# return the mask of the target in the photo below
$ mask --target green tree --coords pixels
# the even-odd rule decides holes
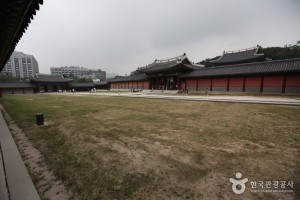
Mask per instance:
[[[133,70],[135,71],[130,72],[130,76],[132,76],[141,74],[142,73],[138,70]]]
[[[82,83],[94,82],[93,81],[92,79],[84,78],[80,78],[75,76],[73,79],[72,77],[73,81],[73,82]]]
[[[23,82],[24,80],[24,79],[17,77],[13,77],[12,75],[8,74],[0,74],[0,82]]]
[[[259,52],[265,54],[266,58],[270,58],[274,60],[288,59],[295,58],[300,58],[300,41],[297,41],[296,44],[292,45],[290,44],[288,45],[284,45],[284,47],[273,47],[261,48]]]
[[[210,67],[215,65],[209,62],[212,60],[215,60],[221,57],[222,56],[217,56],[213,58],[208,58],[199,62],[199,63],[196,64],[200,64],[205,66],[206,67]]]

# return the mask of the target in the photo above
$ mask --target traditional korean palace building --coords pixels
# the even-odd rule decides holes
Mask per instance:
[[[266,59],[264,54],[257,54],[258,47],[231,52],[223,52],[223,55],[218,59],[210,61],[213,67],[206,67],[194,64],[189,60],[185,54],[181,56],[164,60],[156,60],[151,64],[136,70],[142,74],[133,76],[119,77],[107,80],[111,89],[148,89],[187,90],[193,92],[203,92],[208,91],[225,93],[229,92],[246,93],[292,94],[300,94],[300,58],[281,60],[274,60]]]
[[[53,75],[37,74],[35,78],[30,78],[30,84],[26,83],[24,84],[0,83],[0,94],[15,94],[37,92],[43,91],[46,92],[54,92],[67,90],[88,91],[94,88],[101,89],[124,90],[128,91],[133,89],[144,90],[176,90],[202,93],[209,91],[219,93],[259,94],[295,94],[300,95],[300,58],[281,60],[273,60],[265,58],[265,54],[258,54],[258,47],[230,52],[224,52],[220,58],[210,61],[211,67],[195,64],[189,60],[186,54],[173,58],[162,60],[156,60],[152,63],[144,67],[140,67],[136,71],[138,75],[126,76],[121,76],[96,83],[75,83],[70,79],[65,78],[61,75]]]
[[[69,86],[68,84],[74,80],[65,78],[61,75],[52,75],[40,74],[36,74],[36,77],[32,79],[30,79],[30,83],[36,86],[34,91],[37,92],[43,91],[46,92],[50,91],[52,92],[56,92],[59,90],[66,90],[70,87]]]

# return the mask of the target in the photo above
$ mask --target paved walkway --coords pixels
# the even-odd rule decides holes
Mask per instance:
[[[57,94],[69,95],[80,96],[110,96],[119,97],[140,98],[161,99],[182,100],[199,101],[222,102],[248,103],[257,104],[264,104],[285,105],[300,106],[300,97],[291,97],[285,96],[287,97],[257,96],[240,96],[218,95],[205,96],[187,95],[172,95],[156,94],[134,93],[126,92],[120,93],[102,92],[98,93],[80,92],[75,93],[54,93]]]
[[[9,194],[9,199],[14,200],[38,200],[40,199],[27,170],[19,152],[12,136],[9,130],[0,110],[0,144],[2,156],[1,155],[0,163],[1,167],[0,168],[0,200],[4,200],[8,199]]]
[[[6,180],[4,168],[4,165],[2,157],[2,152],[0,147],[0,199],[3,200],[9,200],[9,198]]]

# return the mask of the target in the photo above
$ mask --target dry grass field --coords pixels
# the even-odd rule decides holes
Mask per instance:
[[[300,163],[300,107],[227,103],[199,102],[174,100],[140,99],[116,97],[103,97],[99,96],[87,97],[39,94],[25,95],[5,96],[1,101],[7,111],[33,144],[44,156],[46,162],[58,179],[62,181],[73,194],[72,199],[253,199],[299,199]],[[242,195],[237,195],[232,192],[229,178],[234,177],[236,172],[240,172],[250,180],[279,180],[294,181],[294,193],[251,193],[249,181],[246,190]],[[38,111],[44,113],[45,119],[45,126],[35,126],[35,115]]]

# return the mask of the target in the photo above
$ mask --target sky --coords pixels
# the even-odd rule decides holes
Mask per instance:
[[[220,55],[225,51],[243,49],[259,45],[263,47],[280,46],[287,44],[294,44],[300,40],[300,0],[294,0],[84,0],[45,0],[17,46],[15,50],[33,55],[38,60],[40,73],[50,73],[50,67],[71,66],[77,66],[103,70],[120,75],[126,75],[137,68],[151,64],[156,59],[165,59],[175,57],[186,53],[189,59],[196,63],[202,60]]]

